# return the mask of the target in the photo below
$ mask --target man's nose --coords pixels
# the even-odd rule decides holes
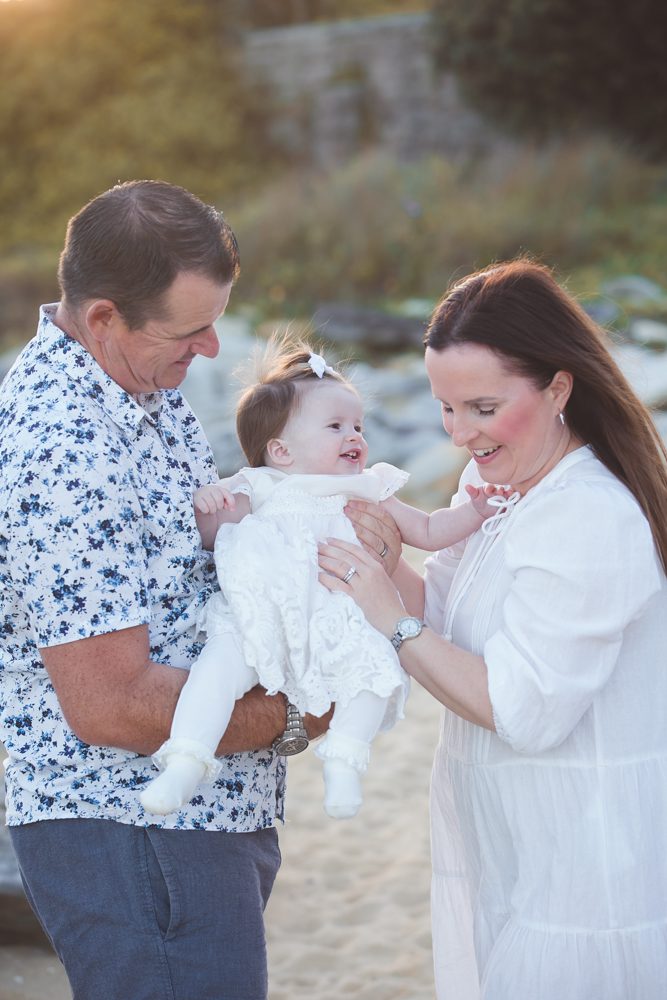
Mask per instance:
[[[198,335],[192,346],[192,352],[212,359],[216,357],[219,352],[219,339],[213,325]]]

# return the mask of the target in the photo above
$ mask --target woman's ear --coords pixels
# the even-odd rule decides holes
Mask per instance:
[[[265,449],[267,458],[270,464],[277,468],[287,468],[293,464],[293,459],[286,443],[280,439],[271,439],[267,444]]]
[[[573,385],[573,377],[568,371],[558,370],[554,376],[550,384],[549,388],[559,413],[563,411],[571,394]]]

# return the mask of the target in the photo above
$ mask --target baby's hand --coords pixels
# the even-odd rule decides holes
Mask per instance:
[[[490,497],[500,497],[507,501],[514,491],[511,486],[497,486],[490,484],[485,484],[482,488],[467,484],[465,488],[470,498],[471,503],[476,512],[484,519],[492,516],[498,512],[498,507],[491,505],[487,502]]]
[[[204,514],[212,514],[225,509],[230,510],[234,510],[236,506],[236,500],[234,494],[224,487],[219,484],[210,484],[195,491],[194,496],[194,505],[196,510]]]

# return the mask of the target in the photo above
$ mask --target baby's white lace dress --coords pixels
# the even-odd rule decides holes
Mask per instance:
[[[355,531],[342,510],[350,497],[378,501],[391,495],[407,481],[407,473],[381,462],[360,474],[351,476],[289,475],[267,468],[242,470],[231,481],[231,491],[244,493],[250,497],[251,511],[240,523],[221,526],[215,541],[215,562],[222,592],[213,596],[205,608],[202,626],[210,635],[232,630],[239,636],[246,663],[256,671],[260,682],[270,694],[281,691],[302,711],[320,715],[334,702],[344,706],[361,691],[368,690],[389,701],[382,728],[389,729],[402,714],[410,683],[390,642],[370,625],[353,599],[345,594],[329,592],[319,581],[317,543],[329,537],[357,543]]]

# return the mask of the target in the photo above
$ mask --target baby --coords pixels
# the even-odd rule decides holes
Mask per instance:
[[[220,589],[206,604],[202,624],[208,639],[181,692],[169,739],[153,757],[162,772],[139,795],[145,810],[164,815],[188,803],[201,779],[214,777],[220,767],[214,755],[237,699],[259,682],[271,694],[283,691],[293,712],[321,715],[336,704],[329,730],[314,752],[323,760],[326,812],[335,819],[354,816],[362,803],[361,776],[368,766],[371,742],[380,729],[388,729],[402,716],[409,683],[391,643],[368,623],[355,602],[345,594],[332,594],[318,582],[317,544],[328,536],[359,543],[343,508],[351,497],[382,503],[407,481],[407,474],[383,462],[366,469],[368,447],[363,435],[363,404],[354,386],[305,344],[270,341],[255,382],[244,390],[237,409],[237,432],[249,465],[230,478],[196,491],[195,512],[204,547],[213,548]],[[394,500],[391,509],[406,542],[435,551],[472,534],[493,511],[486,498],[503,489],[469,487],[470,502],[429,515]]]

